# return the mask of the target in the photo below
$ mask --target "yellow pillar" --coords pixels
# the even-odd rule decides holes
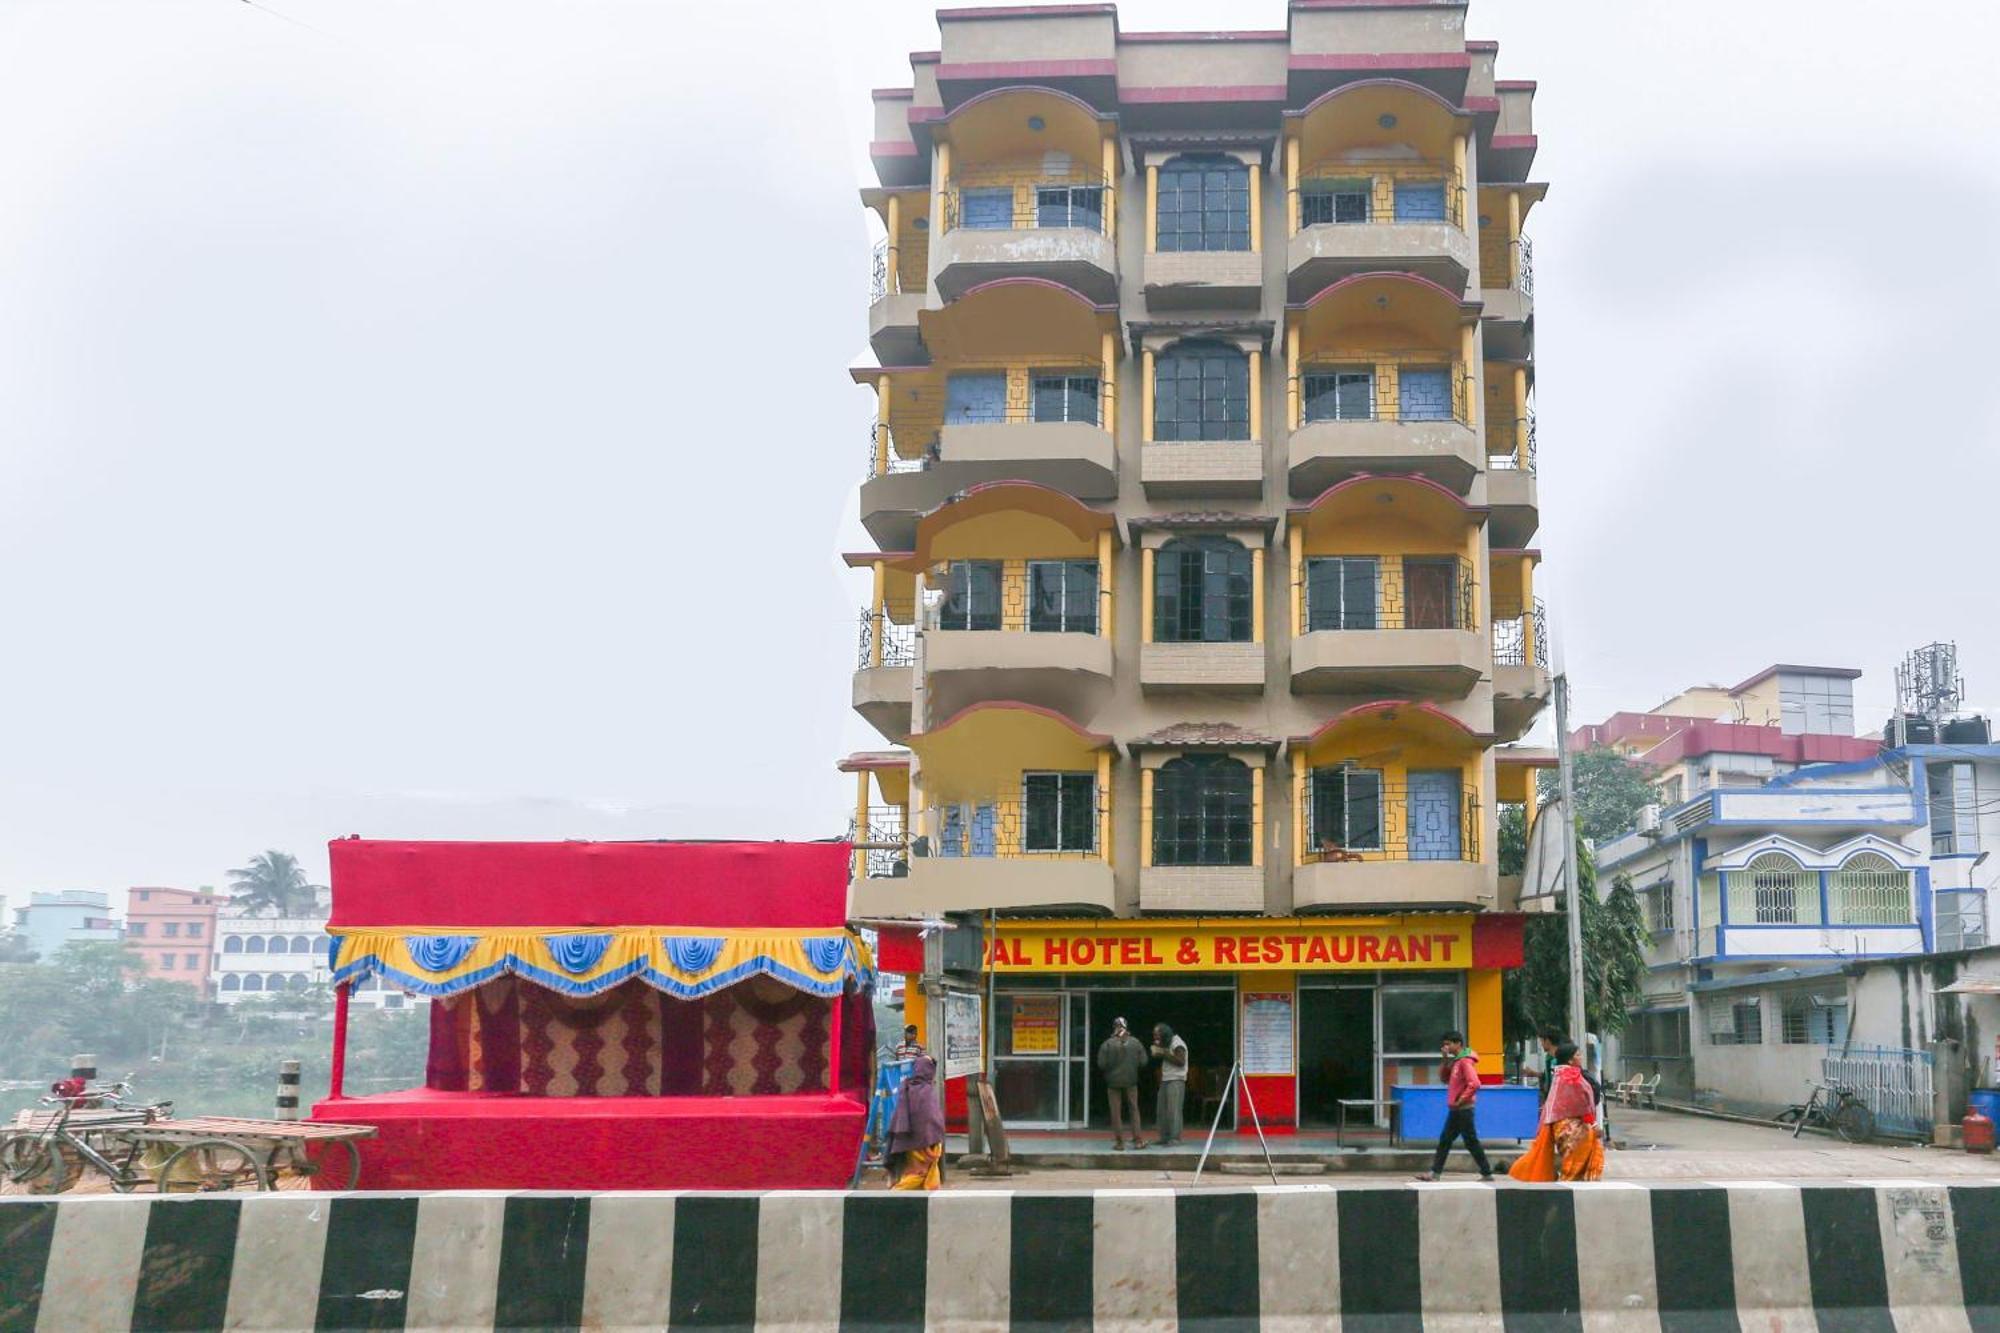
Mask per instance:
[[[1142,443],[1152,443],[1154,436],[1154,379],[1155,357],[1152,349],[1148,348],[1142,351],[1141,416]]]
[[[1111,765],[1112,757],[1108,750],[1099,752],[1097,759],[1097,827],[1099,856],[1108,866],[1114,862],[1113,829],[1111,809],[1112,791]]]
[[[1263,354],[1261,349],[1253,349],[1248,353],[1249,397],[1249,438],[1254,441],[1262,441],[1262,422],[1263,406],[1261,380]],[[1257,247],[1253,240],[1253,250]]]
[[[1099,395],[1101,421],[1104,429],[1115,437],[1116,431],[1116,396],[1115,385],[1117,336],[1114,332],[1105,332],[1101,340],[1101,364]]]
[[[1524,832],[1532,829],[1538,811],[1539,801],[1539,793],[1538,770],[1530,769],[1526,775],[1524,808]]]
[[[1300,428],[1300,392],[1299,373],[1300,351],[1300,330],[1296,324],[1291,324],[1286,330],[1287,416],[1287,429],[1294,432]]]
[[[1519,245],[1521,234],[1521,210],[1518,192],[1509,191],[1507,197],[1507,229],[1509,276],[1508,286],[1518,286],[1521,278],[1520,250]]]
[[[1468,142],[1467,136],[1461,133],[1453,137],[1453,197],[1448,202],[1448,219],[1462,229],[1466,229]],[[1453,216],[1453,204],[1456,208]]]
[[[1118,168],[1118,147],[1115,132],[1107,134],[1103,142],[1102,164],[1103,186],[1103,214],[1106,237],[1116,240],[1116,210],[1118,182],[1121,174]]]
[[[906,1025],[915,1025],[918,1029],[918,1041],[928,1042],[927,1015],[927,996],[923,993],[917,977],[908,977],[905,982],[904,1019]]]
[[[1300,183],[1300,143],[1296,136],[1286,139],[1287,221],[1287,237],[1296,235],[1299,229]]]
[[[1288,538],[1291,625],[1290,633],[1296,635],[1302,632],[1304,623],[1302,602],[1303,590],[1302,580],[1303,562],[1303,530],[1296,526],[1288,526]]]
[[[1476,409],[1476,396],[1473,391],[1474,383],[1473,376],[1476,352],[1475,344],[1477,331],[1474,324],[1468,323],[1461,327],[1461,341],[1459,375],[1459,385],[1455,387],[1455,395],[1459,399],[1454,404],[1454,415],[1462,405],[1464,422],[1470,429],[1477,430]]]
[[[1153,812],[1155,771],[1150,768],[1143,768],[1141,775],[1141,867],[1151,867],[1153,863]]]
[[[1499,969],[1472,969],[1467,974],[1467,1037],[1472,1049],[1478,1053],[1481,1075],[1504,1073],[1502,975]]]
[[[1261,644],[1265,642],[1265,549],[1260,546],[1252,549],[1252,641]]]
[[[900,200],[898,195],[891,193],[887,199],[886,222],[888,234],[885,267],[885,293],[890,294],[899,293],[899,272]]]
[[[874,668],[882,666],[884,636],[888,619],[885,606],[886,578],[886,563],[878,560],[872,563],[873,588],[871,598],[871,631],[869,654],[869,667]]]
[[[1305,864],[1308,831],[1305,818],[1305,803],[1306,757],[1303,751],[1293,750],[1291,754],[1292,782],[1293,864],[1297,866]]]
[[[1253,868],[1263,866],[1264,794],[1264,769],[1261,764],[1252,769],[1253,790],[1252,823],[1253,841],[1251,851],[1252,857],[1251,864]]]
[[[891,379],[887,374],[877,377],[878,411],[876,431],[876,476],[885,476],[889,473],[891,386]]]
[[[1114,566],[1112,533],[1107,530],[1099,534],[1097,548],[1098,573],[1100,592],[1100,612],[1099,635],[1111,636],[1116,624],[1113,619]]]
[[[1527,369],[1518,365],[1513,368],[1513,381],[1515,420],[1515,456],[1517,468],[1526,468],[1529,464],[1529,427],[1527,401]]]
[[[950,211],[946,207],[950,186],[951,159],[949,142],[941,139],[936,143],[933,187],[935,194],[935,202],[931,211],[933,229],[949,230]]]
[[[1261,253],[1262,218],[1261,195],[1261,164],[1253,162],[1248,167],[1249,232],[1251,253]]]
[[[1157,245],[1158,166],[1149,164],[1146,169],[1146,254],[1156,253]]]
[[[869,773],[864,769],[856,773],[857,783],[855,822],[855,839],[857,843],[868,841],[869,820],[868,815]],[[851,853],[851,878],[858,880],[864,877],[866,866],[866,851],[858,847]]]
[[[1146,644],[1154,642],[1154,588],[1155,550],[1149,546],[1141,549],[1142,611],[1141,642]]]

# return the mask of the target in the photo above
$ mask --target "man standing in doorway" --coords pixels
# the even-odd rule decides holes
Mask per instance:
[[[1491,1181],[1494,1177],[1475,1128],[1475,1105],[1480,1085],[1476,1055],[1465,1047],[1463,1033],[1452,1031],[1444,1034],[1440,1042],[1443,1061],[1440,1070],[1440,1081],[1446,1085],[1447,1113],[1436,1148],[1432,1170],[1416,1179],[1434,1181],[1440,1179],[1454,1140],[1461,1137],[1483,1181]]]
[[[1125,1147],[1124,1118],[1129,1114],[1132,1127],[1132,1147],[1142,1150],[1146,1145],[1142,1138],[1137,1089],[1140,1070],[1146,1062],[1146,1048],[1130,1034],[1125,1018],[1115,1018],[1111,1036],[1101,1045],[1097,1054],[1097,1064],[1109,1097],[1111,1122],[1114,1132],[1114,1150],[1122,1151]]]
[[[1178,1144],[1181,1140],[1183,1111],[1187,1084],[1189,1052],[1185,1042],[1166,1023],[1157,1023],[1154,1028],[1151,1055],[1160,1062],[1160,1075],[1156,1111],[1156,1141],[1159,1146]]]

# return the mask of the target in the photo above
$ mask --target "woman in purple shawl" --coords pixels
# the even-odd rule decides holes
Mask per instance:
[[[887,1150],[891,1155],[902,1154],[901,1174],[892,1188],[899,1190],[937,1190],[941,1184],[941,1165],[944,1148],[945,1122],[935,1082],[936,1064],[930,1056],[915,1056],[911,1068],[900,1086],[897,1103],[888,1128]]]

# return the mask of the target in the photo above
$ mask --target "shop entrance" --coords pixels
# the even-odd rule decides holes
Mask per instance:
[[[1299,1115],[1301,1125],[1333,1125],[1337,1121],[1339,1099],[1369,1099],[1376,1077],[1375,1018],[1375,990],[1372,985],[1334,988],[1301,988],[1298,994],[1299,1020]],[[1356,1122],[1368,1117],[1359,1114],[1349,1117]]]
[[[1094,1065],[1097,1047],[1109,1036],[1114,1018],[1125,1017],[1134,1036],[1150,1048],[1153,1025],[1165,1021],[1189,1048],[1189,1085],[1184,1105],[1185,1133],[1192,1137],[1198,1125],[1203,1133],[1212,1122],[1236,1053],[1236,995],[1233,990],[1121,989],[1091,992],[1090,1060],[1091,1090],[1085,1123],[1092,1128],[1109,1128],[1109,1106]],[[1140,1083],[1141,1117],[1147,1139],[1154,1137],[1159,1068],[1149,1055]],[[1234,1127],[1233,1107],[1223,1118],[1224,1129]]]

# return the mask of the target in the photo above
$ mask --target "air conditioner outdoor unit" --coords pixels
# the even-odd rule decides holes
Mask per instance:
[[[1661,831],[1661,806],[1657,804],[1648,804],[1640,807],[1638,814],[1637,831],[1643,836],[1658,836]]]

